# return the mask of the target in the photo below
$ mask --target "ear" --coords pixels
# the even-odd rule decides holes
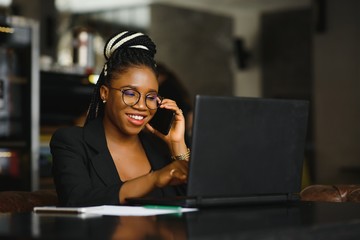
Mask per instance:
[[[104,101],[106,102],[108,98],[109,90],[109,88],[107,86],[103,85],[100,87],[100,96],[103,102]]]

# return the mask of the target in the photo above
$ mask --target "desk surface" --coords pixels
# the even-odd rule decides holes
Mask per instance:
[[[360,239],[360,203],[322,203],[300,202],[299,204],[293,205],[250,206],[233,208],[204,209],[197,212],[185,213],[180,216],[172,215],[164,215],[148,217],[125,217],[103,216],[83,218],[75,215],[52,215],[29,213],[7,214],[0,214],[0,239],[181,239],[301,239]]]

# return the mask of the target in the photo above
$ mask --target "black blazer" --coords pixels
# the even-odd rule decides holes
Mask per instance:
[[[123,183],[118,174],[113,160],[107,147],[103,125],[101,119],[95,119],[83,127],[75,127],[60,128],[54,133],[50,142],[50,147],[53,160],[53,164],[52,168],[55,186],[59,199],[60,206],[78,206],[109,205],[119,204],[119,190]],[[159,169],[170,163],[170,158],[166,145],[159,139],[150,134],[142,132],[140,138],[153,171]],[[185,185],[174,187],[167,187],[160,189],[156,189],[149,195],[160,197],[185,195]]]

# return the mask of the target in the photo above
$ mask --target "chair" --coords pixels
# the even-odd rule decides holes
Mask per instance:
[[[27,212],[32,211],[35,206],[55,206],[58,204],[58,200],[57,195],[55,190],[38,190],[33,192],[27,191],[4,191],[0,192],[0,212],[4,213],[9,212]]]
[[[300,197],[302,201],[311,201],[334,202],[360,202],[360,185],[344,185],[338,184],[340,185],[311,185],[303,189],[300,193]]]

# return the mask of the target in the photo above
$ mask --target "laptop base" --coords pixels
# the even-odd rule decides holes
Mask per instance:
[[[282,203],[298,201],[300,196],[296,195],[258,195],[250,196],[228,197],[190,197],[182,196],[184,197],[164,198],[150,198],[152,197],[127,198],[126,202],[131,205],[158,205],[177,206],[191,208],[223,207],[235,206],[248,205],[258,205],[267,204]]]

